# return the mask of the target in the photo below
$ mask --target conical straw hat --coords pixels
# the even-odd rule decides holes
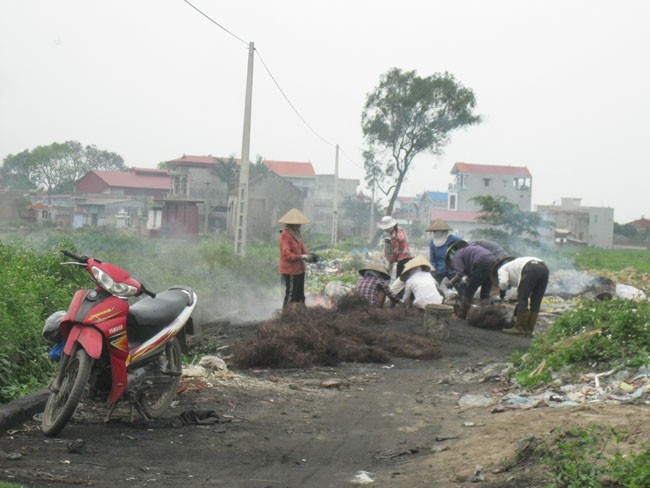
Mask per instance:
[[[281,217],[278,222],[285,224],[307,224],[312,223],[299,209],[293,208]]]
[[[401,281],[405,281],[406,276],[407,272],[415,268],[420,267],[425,267],[427,271],[431,271],[433,269],[429,261],[426,257],[422,256],[417,256],[407,262],[400,276]]]
[[[390,279],[390,275],[385,267],[381,265],[376,263],[371,262],[359,268],[359,273],[363,275],[363,271],[370,270],[375,271],[383,275],[386,279]]]
[[[449,245],[446,253],[445,260],[447,267],[451,267],[451,262],[453,257],[457,251],[468,246],[468,243],[464,240],[461,239],[453,242]]]
[[[505,256],[497,261],[494,265],[491,272],[491,279],[492,283],[494,286],[498,286],[498,271],[501,266],[515,259],[515,257],[511,256]]]
[[[426,230],[426,232],[441,231],[446,231],[444,230],[450,231],[451,227],[444,221],[440,219],[436,220],[430,224]]]

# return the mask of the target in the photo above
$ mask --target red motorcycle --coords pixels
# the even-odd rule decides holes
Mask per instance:
[[[192,314],[197,302],[197,295],[189,287],[175,286],[157,294],[146,289],[144,285],[132,278],[128,272],[112,264],[64,250],[63,254],[74,261],[61,264],[83,266],[97,285],[94,289],[77,291],[58,326],[58,344],[62,348],[59,369],[49,387],[50,393],[42,418],[42,430],[46,436],[55,436],[63,429],[71,418],[84,392],[96,399],[105,400],[110,406],[106,419],[110,417],[120,400],[128,400],[133,415],[133,407],[146,419],[158,417],[168,408],[176,394],[182,372],[181,353],[187,351],[185,339],[187,333],[192,333]],[[149,295],[130,306],[127,298],[143,295]]]

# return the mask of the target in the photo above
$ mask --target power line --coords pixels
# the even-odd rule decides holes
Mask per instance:
[[[267,73],[285,100],[307,128],[315,135],[325,143],[332,147],[336,146],[322,136],[309,124],[288,97],[266,64],[258,49],[254,49],[259,59]],[[211,22],[244,44],[248,45],[249,43],[229,30],[209,16],[190,2],[187,0],[183,1]],[[365,168],[356,162],[339,146],[341,151],[348,161],[360,169],[364,169]]]
[[[289,99],[277,81],[264,61],[261,55],[257,49],[256,50],[257,55],[266,71],[278,89],[286,101],[302,121],[314,134],[324,142],[329,145],[333,147],[334,145],[319,134],[304,118]]]
[[[353,164],[355,166],[361,169],[365,170],[365,167],[360,165],[355,161],[340,147],[340,150],[349,162]]]
[[[232,32],[214,20],[209,16],[202,11],[187,0],[183,1],[190,6],[195,10],[202,15],[211,22],[238,40],[247,45],[249,43],[243,39]]]

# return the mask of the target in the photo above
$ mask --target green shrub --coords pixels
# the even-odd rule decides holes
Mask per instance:
[[[619,299],[614,299],[607,301],[581,301],[576,309],[566,313],[557,319],[546,334],[535,337],[526,355],[513,357],[517,370],[515,376],[519,382],[525,386],[531,386],[550,381],[552,372],[565,371],[569,373],[578,373],[588,371],[595,368],[603,370],[618,366],[636,367],[650,363],[650,301],[636,302]],[[541,372],[535,370],[544,362],[545,366]]]
[[[45,255],[24,248],[0,244],[0,296],[4,297],[0,304],[0,330],[2,334],[0,345],[0,404],[18,395],[34,390],[45,383],[52,371],[52,366],[47,356],[48,345],[40,335],[45,318],[54,311],[67,308],[73,293],[81,284],[80,277],[69,268],[59,266],[60,256],[55,250]]]
[[[193,287],[199,298],[199,303],[209,305],[210,310],[218,308],[220,304],[241,304],[246,307],[259,297],[260,291],[279,286],[279,248],[277,243],[249,246],[245,259],[235,255],[233,240],[223,237],[192,241],[149,239],[118,232],[98,229],[86,229],[71,233],[30,234],[23,244],[0,244],[0,296],[7,297],[0,302],[0,331],[3,339],[0,345],[0,403],[44,387],[54,370],[47,354],[49,346],[40,335],[46,317],[57,310],[67,309],[75,290],[91,288],[93,284],[89,276],[79,268],[59,265],[65,259],[59,250],[67,249],[113,263],[131,273],[133,277],[154,291],[160,291],[170,286],[181,284]]]
[[[650,451],[645,447],[637,452],[623,452],[621,442],[627,438],[625,434],[614,429],[595,425],[587,428],[573,427],[554,429],[549,437],[536,448],[542,456],[542,460],[550,470],[551,483],[548,488],[598,488],[611,487],[642,488],[647,487],[650,476]]]

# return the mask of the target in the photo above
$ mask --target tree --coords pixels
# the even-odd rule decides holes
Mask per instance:
[[[481,122],[481,117],[472,113],[476,103],[473,91],[463,86],[449,73],[438,73],[424,78],[417,76],[415,71],[404,72],[394,67],[381,77],[379,85],[367,97],[362,116],[362,128],[368,147],[364,154],[364,164],[366,171],[366,180],[369,185],[375,184],[384,194],[389,195],[388,214],[391,214],[402,185],[416,156],[422,153],[440,154],[449,140],[451,131]],[[382,185],[389,186],[385,190]]]
[[[345,196],[341,206],[343,210],[345,218],[349,219],[352,223],[353,229],[353,235],[360,236],[367,232],[369,222],[371,199],[370,197],[360,193],[358,194]],[[379,206],[379,202],[375,202],[375,208]]]
[[[552,227],[552,223],[544,220],[539,213],[521,210],[518,205],[508,201],[502,196],[478,196],[471,199],[481,207],[481,213],[477,219],[480,222],[491,225],[493,227],[471,231],[472,235],[496,241],[512,252],[517,249],[524,253],[527,247],[541,247],[538,240],[540,236],[539,229]]]
[[[239,165],[233,156],[230,156],[227,160],[219,159],[217,160],[217,164],[211,169],[212,173],[219,178],[222,182],[226,184],[228,193],[229,191],[237,186],[239,182]]]
[[[219,159],[217,161],[217,165],[212,168],[213,174],[226,184],[229,191],[239,185],[240,166],[234,156],[230,156],[227,160]],[[264,158],[258,154],[255,162],[250,163],[249,170],[249,179],[260,174],[265,174],[269,171],[264,162]]]
[[[77,141],[68,141],[64,143],[53,143],[47,146],[38,146],[31,150],[26,150],[15,155],[8,155],[4,160],[0,173],[4,176],[8,187],[18,189],[34,189],[52,193],[73,191],[75,182],[90,171],[95,169],[112,170],[126,170],[123,159],[117,154],[98,149],[93,145],[84,147]]]

